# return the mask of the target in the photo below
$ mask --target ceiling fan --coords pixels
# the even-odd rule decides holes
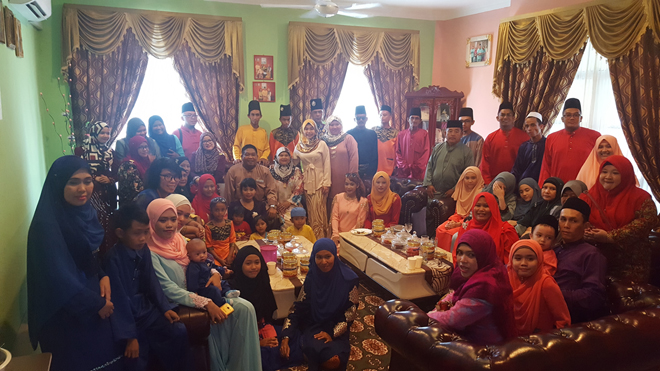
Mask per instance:
[[[310,9],[310,11],[300,16],[302,18],[309,18],[322,17],[327,18],[338,14],[340,15],[357,18],[366,18],[371,16],[366,14],[352,12],[356,10],[365,10],[382,6],[380,3],[366,3],[362,4],[356,3],[344,5],[339,5],[329,0],[316,0],[314,5],[282,4],[261,4],[261,8],[279,8],[302,9]]]

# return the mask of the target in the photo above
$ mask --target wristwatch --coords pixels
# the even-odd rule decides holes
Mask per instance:
[[[269,205],[269,208],[277,208],[277,206],[273,204]]]

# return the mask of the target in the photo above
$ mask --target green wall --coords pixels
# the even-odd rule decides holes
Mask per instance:
[[[0,145],[0,205],[0,306],[0,344],[11,350],[14,345],[19,326],[26,321],[26,292],[25,287],[26,265],[26,246],[27,232],[45,176],[45,170],[38,86],[35,72],[39,61],[37,52],[36,39],[44,36],[20,18],[22,26],[24,58],[17,58],[13,51],[0,44],[0,90],[2,110]]]
[[[109,6],[224,16],[239,17],[243,18],[246,83],[246,88],[240,97],[240,125],[248,123],[247,114],[247,102],[252,99],[253,55],[273,55],[277,102],[273,103],[262,103],[263,118],[260,125],[269,131],[279,125],[279,105],[289,103],[287,71],[287,61],[288,23],[292,21],[304,22],[308,21],[335,24],[371,27],[419,30],[421,45],[421,67],[420,86],[431,85],[432,65],[435,28],[435,22],[405,19],[383,18],[356,19],[340,16],[326,19],[318,18],[312,20],[298,18],[305,10],[263,9],[258,6],[222,3],[200,0],[115,0],[108,2],[89,0],[69,0],[65,3]],[[60,76],[61,46],[61,17],[63,0],[53,0],[53,16],[44,23],[44,37],[40,38],[39,45],[42,52],[42,61],[39,66],[39,83],[50,104],[57,106],[56,78]],[[47,163],[51,163],[61,153],[59,139],[46,130],[50,122],[44,121],[45,134],[44,138]]]

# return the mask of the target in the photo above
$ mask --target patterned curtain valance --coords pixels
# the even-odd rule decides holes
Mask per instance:
[[[289,88],[293,87],[298,81],[302,67],[305,62],[323,66],[333,61],[340,54],[353,63],[359,65],[369,65],[378,53],[383,63],[393,70],[399,70],[412,65],[415,81],[419,82],[420,60],[420,48],[419,31],[326,25],[293,22],[289,23],[288,66]]]
[[[63,10],[62,72],[66,74],[73,54],[76,49],[84,49],[98,55],[107,55],[116,50],[121,44],[127,29],[132,29],[139,43],[146,52],[157,58],[171,57],[181,46],[185,40],[194,53],[202,62],[211,64],[219,62],[225,56],[232,57],[232,69],[243,90],[244,84],[244,64],[242,18],[235,18],[127,9],[92,6],[85,6],[65,4]]]
[[[493,93],[501,98],[501,79],[502,67],[506,61],[518,64],[526,63],[533,59],[541,47],[552,60],[563,61],[570,59],[578,53],[589,37],[596,51],[608,59],[614,59],[622,57],[635,47],[647,29],[651,29],[656,40],[660,41],[660,0],[615,0],[556,11],[542,15],[502,22],[499,27],[497,51],[494,76]]]

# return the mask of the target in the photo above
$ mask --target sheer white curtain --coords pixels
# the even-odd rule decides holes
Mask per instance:
[[[632,156],[623,132],[617,110],[610,77],[607,59],[599,55],[588,40],[585,52],[567,97],[580,99],[582,107],[582,113],[583,117],[582,126],[597,130],[603,135],[611,135],[616,138],[624,156],[631,160],[641,188],[652,194],[650,187],[642,175]],[[555,121],[550,131],[552,133],[564,129],[560,114]],[[656,199],[656,204],[660,205]]]

